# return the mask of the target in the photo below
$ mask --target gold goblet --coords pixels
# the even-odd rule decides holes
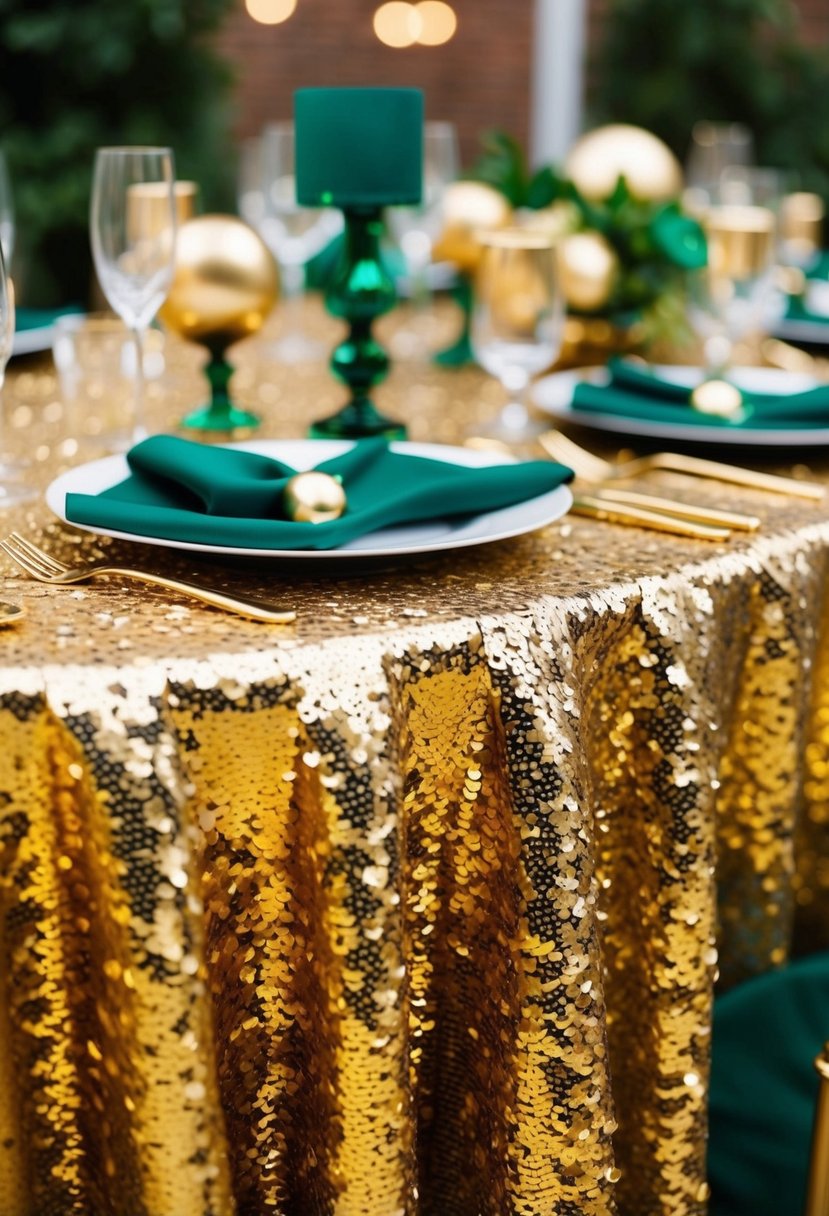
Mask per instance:
[[[224,356],[229,345],[259,332],[278,297],[278,273],[273,256],[259,235],[249,226],[233,216],[207,215],[187,221],[178,232],[174,279],[169,295],[159,315],[164,325],[180,336],[205,347],[211,356],[205,370],[211,389],[210,403],[188,415],[182,422],[186,428],[209,432],[229,432],[257,427],[260,421],[257,415],[233,405],[228,388],[233,369]]]

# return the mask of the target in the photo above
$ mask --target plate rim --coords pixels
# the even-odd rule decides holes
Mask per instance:
[[[793,430],[758,428],[727,429],[723,427],[649,420],[623,417],[619,415],[574,409],[571,403],[556,405],[538,396],[538,389],[560,378],[566,377],[572,382],[588,374],[606,370],[603,364],[582,368],[564,369],[539,378],[533,383],[531,394],[534,405],[548,417],[605,432],[638,437],[691,443],[754,447],[796,447],[806,445],[829,446],[829,426],[797,428]],[[746,370],[786,373],[781,369],[764,369],[750,368]],[[663,370],[686,365],[660,365]]]
[[[77,523],[66,518],[65,497],[69,483],[84,469],[112,466],[113,478],[99,487],[99,492],[127,476],[126,454],[116,453],[74,466],[52,480],[44,492],[45,503],[57,518],[70,526],[92,534],[186,552],[206,553],[222,556],[315,560],[362,560],[378,557],[412,556],[423,553],[438,553],[517,537],[550,525],[565,515],[572,505],[573,497],[568,485],[563,484],[545,493],[509,506],[467,517],[468,529],[490,516],[527,507],[531,503],[547,504],[541,518],[530,525],[524,523],[497,531],[490,535],[472,534],[390,546],[348,547],[372,536],[380,538],[388,529],[365,534],[342,546],[329,549],[273,549],[215,545],[162,538]],[[450,464],[462,463],[469,467],[486,467],[519,462],[517,457],[447,445],[415,441],[394,441],[390,446],[394,449],[403,446],[411,455],[414,447],[433,460],[452,452],[463,454],[464,462],[448,460]],[[254,439],[219,445],[238,450],[256,450],[265,455],[278,448],[325,444],[330,449],[346,450],[357,441],[291,438],[287,439]],[[407,525],[396,525],[394,532],[404,531]]]

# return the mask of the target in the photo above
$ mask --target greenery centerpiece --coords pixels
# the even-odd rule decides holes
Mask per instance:
[[[571,322],[570,336],[600,335],[599,345],[648,346],[680,343],[686,339],[686,294],[689,274],[706,265],[706,240],[699,222],[684,211],[679,198],[682,178],[678,163],[663,143],[639,128],[616,126],[592,131],[576,144],[562,170],[547,165],[530,172],[521,145],[507,134],[493,131],[484,137],[483,152],[469,176],[498,195],[507,206],[504,215],[492,208],[500,223],[518,223],[549,232],[557,239],[561,280]],[[475,275],[474,243],[460,244],[454,226],[448,222],[437,252],[455,261],[470,283]]]

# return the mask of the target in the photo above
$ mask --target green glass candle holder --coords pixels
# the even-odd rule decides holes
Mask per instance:
[[[228,432],[254,429],[260,425],[260,418],[255,414],[234,405],[229,392],[229,383],[235,369],[226,359],[224,349],[209,348],[211,356],[203,371],[209,383],[211,396],[209,403],[186,415],[182,420],[182,427],[202,432]]]
[[[390,358],[371,333],[375,319],[391,310],[397,300],[394,285],[380,255],[383,207],[419,203],[422,194],[423,96],[419,90],[390,88],[300,89],[295,96],[295,125],[297,201],[301,206],[337,206],[344,212],[345,228],[342,256],[325,295],[328,311],[347,322],[348,333],[330,358],[333,374],[350,389],[350,401],[336,414],[313,425],[310,432],[315,437],[357,438],[379,435],[404,437],[405,426],[382,415],[371,400],[370,390],[387,376]]]
[[[390,364],[389,356],[372,335],[372,322],[395,307],[396,295],[394,283],[383,262],[379,247],[383,229],[382,211],[378,208],[344,210],[345,226],[343,250],[339,266],[330,281],[326,293],[326,306],[331,314],[345,320],[350,328],[347,335],[334,351],[329,362],[334,375],[350,389],[350,400],[334,415],[313,424],[309,433],[314,437],[356,438],[383,435],[393,438],[405,438],[405,426],[379,413],[370,396],[370,391],[387,376]]]

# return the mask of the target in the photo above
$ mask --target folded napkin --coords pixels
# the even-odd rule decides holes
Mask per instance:
[[[52,310],[25,308],[16,309],[15,326],[17,332],[23,332],[35,329],[51,327],[60,317],[82,313],[80,306],[74,305]]]
[[[286,483],[296,471],[285,463],[249,452],[201,444],[161,434],[141,442],[128,453],[129,478],[97,495],[67,494],[65,510],[69,521],[145,536],[181,541],[257,549],[330,549],[383,527],[424,520],[480,513],[528,500],[553,489],[572,478],[571,470],[551,462],[539,461],[484,467],[467,467],[392,451],[384,438],[360,441],[343,454],[316,466],[317,470],[340,477],[349,503],[342,518],[316,525],[291,521],[283,515],[282,496]]]
[[[608,364],[610,383],[601,385],[580,381],[573,392],[572,405],[574,409],[620,415],[631,418],[688,425],[721,426],[725,428],[758,427],[777,429],[829,425],[829,385],[820,385],[804,392],[785,394],[767,394],[744,391],[745,411],[738,421],[703,414],[690,406],[691,389],[661,377],[649,370],[631,362],[617,359]]]

